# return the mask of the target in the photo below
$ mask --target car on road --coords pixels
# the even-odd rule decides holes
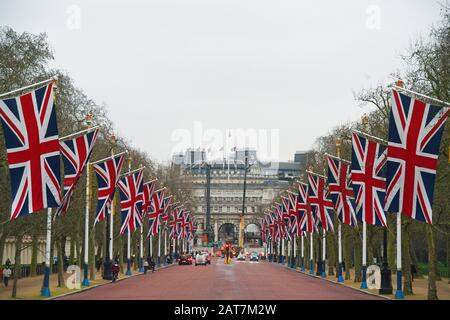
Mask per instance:
[[[198,253],[195,257],[195,266],[199,265],[203,265],[206,266],[207,264],[207,258],[206,260],[207,255],[203,253]]]
[[[205,257],[207,264],[211,264],[211,253],[210,253],[207,251],[202,251],[201,253],[205,255]]]
[[[250,261],[254,261],[258,262],[259,260],[259,255],[258,253],[253,251],[253,252],[250,253]]]
[[[178,265],[192,265],[192,257],[189,255],[182,255],[179,259],[178,263],[180,264]]]
[[[240,253],[237,257],[237,260],[240,261],[245,261],[246,260],[246,256],[244,254]]]

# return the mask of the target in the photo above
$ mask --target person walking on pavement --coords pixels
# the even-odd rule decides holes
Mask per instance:
[[[118,274],[120,270],[120,267],[117,260],[116,260],[112,267],[112,282],[115,282],[118,278]]]
[[[9,279],[11,275],[11,268],[10,270],[9,266],[5,266],[7,267],[3,270],[3,280],[5,287],[9,287],[8,286]]]

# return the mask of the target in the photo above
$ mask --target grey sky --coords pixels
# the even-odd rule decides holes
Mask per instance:
[[[171,134],[178,129],[193,130],[195,120],[202,121],[203,129],[214,128],[225,132],[229,128],[280,129],[279,156],[283,160],[291,159],[295,150],[309,149],[317,137],[328,132],[333,126],[359,118],[367,109],[361,109],[354,101],[352,91],[387,81],[389,73],[402,67],[400,56],[419,35],[427,36],[430,26],[439,20],[439,2],[426,0],[368,1],[233,0],[85,1],[0,1],[0,23],[11,26],[17,31],[46,32],[55,54],[56,65],[68,71],[77,85],[98,103],[105,102],[118,131],[156,160],[168,160],[177,142],[171,141]],[[81,13],[79,29],[73,19],[78,7]]]

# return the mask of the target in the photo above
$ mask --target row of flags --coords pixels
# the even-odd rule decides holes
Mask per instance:
[[[388,141],[384,144],[383,140],[355,130],[352,133],[352,157],[349,161],[327,154],[327,177],[306,170],[307,183],[297,181],[294,185],[294,191],[288,191],[288,197],[281,196],[281,203],[275,203],[261,221],[263,241],[269,239],[276,241],[302,235],[303,232],[312,233],[320,227],[325,231],[334,231],[333,220],[334,212],[341,223],[356,227],[358,220],[370,225],[379,225],[387,228],[386,213],[398,213],[426,223],[432,224],[432,208],[434,185],[436,174],[440,143],[449,108],[430,104],[393,89],[391,98],[392,106],[390,115]]]
[[[55,81],[50,81],[45,85],[16,97],[0,100],[0,117],[4,132],[10,176],[12,199],[10,221],[47,208],[56,208],[56,217],[67,212],[76,184],[87,166],[99,133],[99,127],[94,127],[63,138],[59,138],[55,104]],[[102,222],[110,212],[116,188],[119,188],[122,225],[119,233],[123,234],[143,227],[143,219],[148,218],[150,227],[148,235],[153,236],[168,228],[171,239],[193,239],[197,227],[197,223],[191,213],[182,205],[175,206],[165,188],[156,190],[156,179],[144,183],[143,168],[138,169],[121,175],[125,152],[105,159],[92,165],[98,181],[98,198],[95,223]],[[60,162],[62,157],[64,168],[64,182],[61,196],[61,181]]]

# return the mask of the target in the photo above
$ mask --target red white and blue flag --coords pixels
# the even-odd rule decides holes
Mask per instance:
[[[386,153],[386,147],[370,139],[364,137],[353,132],[352,135],[352,159],[351,168],[352,186],[355,196],[355,207],[357,219],[371,225],[380,225],[387,226],[386,217],[384,210],[384,204],[386,181],[385,175]]]
[[[188,237],[189,229],[190,213],[186,211],[182,210],[182,218],[180,228],[180,233],[178,234],[178,238],[181,239],[185,239]]]
[[[122,225],[120,230],[120,234],[124,234],[126,232],[132,232],[136,229],[142,227],[142,219],[143,187],[143,169],[140,169],[135,172],[127,175],[119,179],[120,202],[121,209]]]
[[[173,219],[169,221],[169,226],[170,230],[169,237],[172,239],[177,239],[181,231],[181,224],[183,220],[183,208],[181,207],[175,207],[173,211]]]
[[[172,212],[172,198],[170,195],[169,197],[165,197],[163,201],[164,213],[161,217],[161,223],[165,223],[165,229],[169,228],[168,227],[168,224],[171,218]]]
[[[285,226],[285,238],[289,239],[290,241],[291,237],[292,227],[291,222],[291,218],[290,213],[292,209],[291,204],[288,198],[284,197],[281,197],[282,204],[281,209],[281,211],[283,222]]]
[[[298,186],[299,193],[298,194],[298,210],[300,218],[299,223],[299,228],[304,232],[313,233],[314,231],[318,232],[314,218],[312,214],[311,205],[307,202],[308,196],[308,185],[301,182]]]
[[[155,190],[156,184],[156,180],[152,180],[143,184],[143,196],[142,213],[142,217],[146,216],[150,208],[153,194]]]
[[[432,224],[432,207],[433,195],[440,143],[449,109],[429,104],[393,90],[391,99],[392,105],[390,114],[388,146],[387,155],[386,194],[385,211],[401,213],[411,218]]]
[[[148,235],[155,236],[159,231],[161,222],[161,218],[164,213],[164,205],[165,189],[161,189],[154,192],[152,196],[152,199],[148,213],[149,225],[149,231]]]
[[[315,217],[316,222],[321,225],[324,231],[334,231],[333,223],[332,219],[333,211],[333,202],[329,198],[328,192],[325,188],[325,179],[322,177],[308,172],[308,197],[307,201],[310,204]]]
[[[124,158],[124,154],[119,154],[100,163],[94,164],[93,168],[96,174],[98,183],[98,198],[96,214],[95,223],[102,221],[107,215],[111,208],[111,203],[114,196],[116,186],[119,180],[119,175],[123,164]]]
[[[327,157],[328,169],[328,188],[331,199],[334,205],[334,208],[340,221],[347,225],[357,226],[355,211],[355,202],[352,189],[348,183],[350,176],[350,165],[346,162],[328,155]]]
[[[294,193],[289,193],[288,198],[290,203],[290,207],[289,211],[291,231],[292,235],[299,236],[301,232],[299,226],[300,219],[299,204],[299,199],[298,194]]]
[[[4,132],[7,157],[9,166],[12,201],[10,220],[47,208],[57,207],[61,204],[60,185],[60,153],[57,121],[55,108],[53,86],[53,82],[47,85],[17,97],[0,100],[0,117]]]
[[[94,128],[86,133],[72,139],[60,141],[60,150],[63,156],[64,170],[64,195],[62,199],[61,204],[56,211],[56,215],[58,215],[66,213],[68,208],[77,182],[82,174],[91,154],[99,132],[99,128]]]

